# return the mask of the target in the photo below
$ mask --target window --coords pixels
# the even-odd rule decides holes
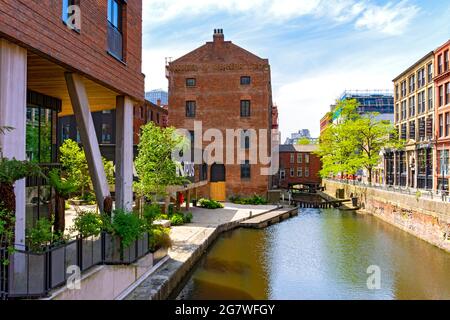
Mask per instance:
[[[402,140],[406,140],[407,138],[407,124],[405,123],[401,125],[401,138]]]
[[[404,101],[402,101],[401,106],[402,106],[401,115],[402,117],[401,118],[402,120],[406,119],[407,112],[406,109],[406,104],[407,106],[406,100]]]
[[[309,177],[310,175],[309,168],[305,168],[305,177]]]
[[[290,177],[294,177],[295,175],[294,168],[290,168]]]
[[[410,97],[409,100],[409,117],[413,117],[415,114],[415,97]]]
[[[157,124],[160,124],[160,115],[161,114],[157,113]]]
[[[414,75],[410,77],[409,80],[409,93],[413,93],[415,90],[415,77]]]
[[[247,150],[250,149],[250,135],[248,131],[249,130],[243,130],[241,136],[241,146],[242,148]]]
[[[415,125],[415,121],[410,121],[409,126],[409,139],[414,140],[416,139]]]
[[[295,155],[296,154],[292,153],[290,155],[290,162],[291,164],[295,163]]]
[[[187,101],[186,104],[186,117],[195,117],[196,115],[196,102],[194,101]]]
[[[450,104],[450,82],[446,84],[446,104]]]
[[[148,110],[148,117],[149,121],[153,121],[153,110]]]
[[[305,154],[305,163],[308,164],[310,163],[310,155],[309,154]]]
[[[417,82],[418,88],[420,88],[424,86],[425,84],[425,69],[423,68],[419,70],[417,76]]]
[[[246,160],[244,164],[241,164],[241,178],[244,179],[250,179],[251,177],[251,170],[250,161],[248,160]]]
[[[442,73],[443,69],[443,62],[442,55],[439,55],[438,58],[438,75],[440,75]]]
[[[399,108],[400,110],[399,104],[396,104],[395,109],[395,122],[397,123],[399,120]]]
[[[439,86],[439,107],[443,106],[444,104],[444,86],[442,85],[443,86]]]
[[[242,76],[240,80],[240,84],[243,85],[250,85],[251,83],[251,77],[249,76]]]
[[[196,79],[194,78],[187,78],[186,81],[186,87],[195,87],[196,85]]]
[[[433,80],[433,64],[431,63],[427,66],[428,72],[428,83],[431,83]]]
[[[403,81],[401,84],[401,89],[402,97],[405,97],[407,93],[407,88],[406,90],[407,86],[406,81]]]
[[[425,95],[425,91],[423,91],[418,94],[418,114],[424,113],[426,108],[426,102]]]
[[[286,176],[286,173],[284,169],[281,169],[280,172],[280,180],[285,180]]]
[[[250,117],[251,113],[250,106],[251,108],[251,104],[249,100],[241,100],[240,113],[241,117]]]
[[[419,141],[421,141],[425,140],[426,134],[426,122],[425,117],[423,117],[419,119]]]
[[[443,137],[444,132],[443,131],[444,127],[443,129],[443,116],[441,113],[439,116],[439,137]]]
[[[297,169],[297,175],[299,178],[303,177],[303,171],[301,167],[300,167],[298,168]]]
[[[142,119],[142,121],[145,117],[144,112],[144,108],[141,106],[139,110],[140,110],[140,119]]]
[[[446,136],[450,136],[450,114],[448,111],[445,115],[445,124],[446,122],[445,130],[445,134]]]
[[[69,10],[70,7],[77,4],[76,1],[77,0],[63,0],[62,3],[62,19],[65,24],[68,24],[71,19],[71,18],[74,13],[74,11],[73,10]],[[74,29],[77,31],[79,31],[79,29]]]
[[[108,20],[112,26],[114,26],[117,30],[121,31],[121,26],[122,10],[121,5],[119,0],[108,0]]]
[[[428,109],[431,110],[434,108],[433,99],[434,91],[433,93],[433,88],[431,87],[429,88],[428,89]]]
[[[395,95],[397,101],[399,98],[399,88],[398,83],[395,87]]]
[[[449,50],[448,50],[444,52],[444,71],[448,71],[449,69]]]
[[[102,139],[101,139],[103,144],[107,144],[111,143],[112,137],[111,130],[111,126],[108,124],[102,124]]]
[[[117,59],[121,61],[123,60],[123,47],[122,24],[122,0],[108,0],[108,11],[107,16],[108,24],[107,33],[108,53]]]
[[[297,163],[301,164],[303,161],[303,155],[302,153],[298,153],[297,156]]]
[[[64,141],[68,139],[70,139],[70,124],[66,123],[68,124],[64,124],[62,128],[62,141]]]

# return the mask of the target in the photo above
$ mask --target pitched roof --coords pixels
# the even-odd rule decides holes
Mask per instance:
[[[318,145],[316,144],[310,144],[308,145],[280,145],[279,148],[279,152],[313,152],[317,150],[318,149]]]

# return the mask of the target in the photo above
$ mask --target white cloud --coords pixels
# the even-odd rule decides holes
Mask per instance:
[[[356,22],[356,27],[379,31],[391,35],[398,35],[403,33],[413,18],[415,18],[420,9],[404,0],[396,4],[390,2],[384,6],[370,6],[365,10],[360,18]]]
[[[318,18],[327,18],[339,23],[354,22],[356,27],[377,31],[390,35],[396,35],[402,33],[413,18],[417,15],[419,8],[409,3],[409,0],[403,0],[398,3],[390,2],[384,5],[375,4],[374,0],[359,1],[355,0],[238,0],[219,1],[215,0],[197,0],[193,1],[179,0],[144,0],[144,27],[148,28],[185,16],[206,16],[221,12],[236,13],[248,15],[252,24],[264,24],[278,22],[285,22],[303,16],[310,16]]]

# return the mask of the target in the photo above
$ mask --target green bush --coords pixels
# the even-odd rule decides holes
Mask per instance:
[[[265,205],[268,203],[267,200],[262,197],[255,194],[253,197],[249,198],[243,198],[239,196],[235,196],[230,198],[230,201],[235,204],[248,205]]]
[[[14,214],[4,209],[0,208],[0,243],[2,246],[5,245],[7,246],[8,253],[12,254],[15,250],[14,243],[14,236],[15,222],[16,220]],[[6,258],[0,260],[0,265],[9,265],[10,261]]]
[[[210,209],[215,209],[224,208],[223,204],[222,204],[219,202],[214,200],[206,199],[203,198],[198,201],[198,205],[203,208]]]
[[[179,226],[184,224],[185,223],[184,219],[184,215],[179,213],[175,213],[177,214],[172,215],[170,219],[172,227],[173,226]]]
[[[38,253],[43,250],[45,246],[49,246],[55,241],[59,240],[58,236],[55,235],[52,231],[52,222],[46,218],[42,218],[37,221],[36,226],[28,230],[27,231],[27,244],[31,251]]]
[[[118,236],[121,240],[124,247],[131,246],[132,242],[142,237],[144,232],[146,231],[146,224],[144,220],[139,217],[136,213],[130,213],[123,210],[115,210],[113,213],[113,218],[110,227],[106,228],[113,232],[111,234]]]
[[[189,212],[185,214],[183,218],[184,218],[184,223],[191,223],[193,218],[193,214]]]
[[[160,248],[171,248],[172,246],[172,241],[170,237],[170,229],[161,227],[157,226],[159,227],[153,227],[149,232],[149,242],[150,248],[153,252],[159,249]]]
[[[95,212],[91,211],[82,211],[73,221],[74,225],[71,229],[72,232],[76,232],[82,236],[82,237],[97,236],[100,234],[103,229],[103,221],[101,216]]]
[[[145,220],[146,220],[147,224],[152,225],[155,220],[159,220],[162,214],[161,208],[160,206],[156,204],[151,204],[153,205],[148,205],[144,207],[144,211],[143,215]]]

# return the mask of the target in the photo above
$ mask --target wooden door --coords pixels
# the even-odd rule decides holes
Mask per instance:
[[[210,187],[210,196],[212,200],[220,201],[222,202],[226,201],[226,183],[224,182],[211,182]]]

